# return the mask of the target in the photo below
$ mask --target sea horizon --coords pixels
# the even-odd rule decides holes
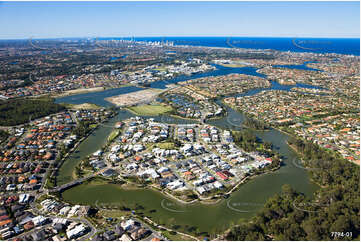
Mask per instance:
[[[197,46],[208,47],[231,48],[254,49],[283,51],[300,52],[323,53],[333,53],[338,54],[360,56],[360,38],[327,37],[247,37],[213,36],[204,36],[200,37],[196,36],[138,36],[136,37],[128,36],[126,37],[73,37],[51,38],[39,38],[17,39],[1,39],[0,42],[9,41],[48,40],[101,40],[126,40],[145,41],[172,42],[176,46]]]

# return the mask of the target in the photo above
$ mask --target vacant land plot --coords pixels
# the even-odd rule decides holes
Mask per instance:
[[[128,93],[123,94],[116,96],[105,98],[105,100],[114,104],[117,106],[122,107],[133,105],[141,104],[144,103],[148,103],[152,100],[156,98],[163,90],[157,89],[152,89],[146,89],[134,92]]]
[[[235,68],[239,68],[244,67],[247,65],[239,63],[235,63],[233,64],[220,64],[221,66]]]
[[[89,110],[100,109],[101,107],[95,104],[89,103],[85,103],[81,104],[64,104],[67,108],[72,109],[78,109],[76,110],[84,109]]]

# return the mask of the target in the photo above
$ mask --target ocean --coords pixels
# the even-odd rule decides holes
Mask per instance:
[[[259,49],[271,49],[281,51],[301,52],[324,53],[333,53],[360,56],[360,38],[311,38],[267,37],[135,37],[135,41],[164,41],[162,42],[170,41],[174,42],[174,45],[183,45],[198,46],[217,47],[240,48]],[[115,37],[113,38],[99,38],[100,40],[105,39],[131,39],[129,38],[121,38]]]

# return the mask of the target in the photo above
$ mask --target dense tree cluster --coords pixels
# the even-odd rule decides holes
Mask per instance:
[[[16,99],[0,102],[0,125],[5,126],[11,126],[26,123],[30,120],[36,119],[50,114],[59,112],[65,109],[65,107],[61,105],[54,103],[53,99],[46,98],[32,99],[25,99]]]
[[[322,185],[321,189],[317,191],[313,200],[308,199],[302,194],[295,191],[288,185],[284,185],[282,192],[269,199],[262,210],[254,217],[250,223],[244,223],[234,226],[225,237],[229,240],[352,240],[359,239],[360,225],[360,221],[359,166],[349,162],[328,151],[321,148],[317,145],[300,140],[293,139],[289,143],[300,152],[307,161],[304,165],[308,166],[313,180]],[[344,234],[340,236],[332,232],[340,232]]]
[[[233,132],[233,138],[235,143],[244,150],[248,152],[257,150],[258,145],[257,138],[251,131],[247,130],[243,130],[238,132]]]
[[[76,127],[73,131],[73,134],[77,135],[79,137],[83,137],[91,130],[90,125],[93,122],[87,121],[78,121],[78,123]]]
[[[0,143],[7,139],[7,137],[10,135],[5,131],[0,129]]]
[[[245,117],[245,119],[243,123],[246,126],[250,128],[251,128],[259,130],[263,130],[268,129],[268,126],[264,123],[263,122],[249,117]]]
[[[244,150],[248,152],[256,151],[263,155],[263,156],[272,158],[272,163],[264,168],[259,170],[255,171],[256,174],[260,174],[264,172],[264,170],[275,168],[280,166],[281,162],[281,161],[280,157],[278,153],[272,150],[272,143],[268,142],[264,142],[260,139],[255,136],[250,130],[244,130],[240,131],[234,131],[232,132],[233,138],[235,143]]]
[[[33,82],[29,79],[26,79],[22,82],[17,83],[19,84],[11,85],[0,88],[0,90],[6,90],[10,88],[18,88],[27,86],[31,84]]]

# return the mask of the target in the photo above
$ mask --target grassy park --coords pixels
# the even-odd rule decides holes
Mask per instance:
[[[173,149],[175,148],[175,144],[172,142],[165,142],[163,143],[158,143],[157,146],[158,147],[162,149]]]
[[[145,105],[141,105],[127,108],[129,109],[129,110],[138,115],[146,115],[144,116],[151,115],[158,115],[166,113],[172,111],[172,107],[164,105],[157,104],[151,105],[147,104]]]
[[[113,130],[108,137],[108,141],[111,142],[120,134],[120,132],[117,128],[116,130]]]
[[[161,67],[153,69],[154,71],[158,71],[163,72],[161,71],[166,71],[168,70],[164,67]]]

